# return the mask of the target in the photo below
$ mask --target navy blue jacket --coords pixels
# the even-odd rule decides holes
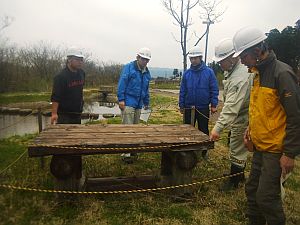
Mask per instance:
[[[201,62],[201,64],[197,66],[191,66],[190,69],[186,70],[183,76],[180,89],[179,100],[179,106],[181,109],[186,108],[190,108],[194,106],[199,109],[207,109],[210,103],[212,107],[216,107],[218,103],[218,98],[219,92],[217,80],[215,75],[212,69],[206,66],[204,62]]]
[[[118,91],[117,95],[118,97],[118,101],[125,101],[125,105],[138,109],[140,109],[144,106],[149,106],[149,83],[151,79],[150,73],[147,67],[143,73],[138,67],[136,61],[133,61],[123,67],[122,73],[121,73],[118,85]]]

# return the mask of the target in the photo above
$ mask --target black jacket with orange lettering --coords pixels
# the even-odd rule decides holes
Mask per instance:
[[[276,59],[276,56],[273,51],[270,51],[269,55],[250,72],[256,73],[253,83],[250,100],[249,111],[249,119],[250,135],[253,143],[258,151],[264,151],[276,153],[283,153],[289,157],[293,158],[299,154],[300,154],[300,89],[297,77],[290,66]]]

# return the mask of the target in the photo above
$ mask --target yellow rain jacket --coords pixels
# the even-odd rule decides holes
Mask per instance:
[[[255,75],[251,92],[249,110],[249,119],[250,135],[253,143],[258,151],[264,151],[276,153],[280,153],[283,152],[290,157],[293,158],[300,153],[300,88],[297,81],[297,78],[290,66],[276,59],[275,54],[271,51],[268,57],[250,71],[255,74]]]

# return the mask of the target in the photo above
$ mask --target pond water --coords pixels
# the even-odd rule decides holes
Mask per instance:
[[[84,106],[83,112],[99,114],[99,118],[97,119],[104,119],[103,114],[107,114],[120,115],[121,113],[121,112],[118,105],[114,103],[102,102],[93,102],[89,103],[85,103]]]
[[[38,124],[38,120],[36,115],[23,116],[19,115],[0,114],[0,138],[7,138],[14,135],[20,135],[37,133],[39,129]],[[104,102],[90,102],[85,104],[83,111],[85,113],[91,113],[100,114],[98,119],[104,119],[103,114],[107,114],[120,115],[121,113],[119,108],[117,104]],[[44,128],[50,124],[50,116],[42,116],[42,127]],[[86,123],[90,119],[82,119],[82,123]]]

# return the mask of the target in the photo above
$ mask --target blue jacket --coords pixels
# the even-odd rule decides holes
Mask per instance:
[[[150,73],[147,67],[143,73],[138,67],[136,61],[134,61],[129,63],[124,66],[119,80],[118,87],[118,94],[117,92],[118,101],[125,101],[125,105],[138,109],[140,109],[144,106],[149,106],[149,83],[151,79]]]
[[[184,72],[182,80],[180,89],[179,100],[179,106],[182,110],[182,108],[189,108],[193,106],[199,109],[205,109],[209,107],[209,104],[214,107],[216,107],[218,103],[218,98],[219,92],[217,80],[215,75],[212,69],[206,66],[203,61],[200,65],[196,66],[190,66],[192,67]]]

